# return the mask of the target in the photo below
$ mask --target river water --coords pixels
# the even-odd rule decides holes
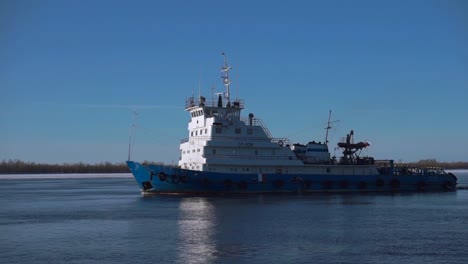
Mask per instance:
[[[294,195],[196,196],[143,196],[130,174],[75,174],[71,175],[0,175],[0,263],[464,263],[468,263],[468,190],[460,189],[455,192],[397,194],[328,194]],[[468,171],[452,171],[459,177],[459,186],[468,186]]]

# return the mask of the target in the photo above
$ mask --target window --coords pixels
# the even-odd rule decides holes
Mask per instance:
[[[235,133],[237,134],[241,134],[241,128],[235,128]]]
[[[195,131],[195,135],[197,136],[198,135],[198,131]]]
[[[191,131],[191,136],[193,136],[193,131]]]
[[[205,134],[207,134],[207,129],[205,129]]]
[[[247,131],[248,134],[253,134],[253,129],[251,128],[250,127]]]
[[[258,155],[258,150],[255,150],[254,153],[256,155]]]
[[[216,153],[216,149],[213,149],[212,152],[213,155],[217,154]]]

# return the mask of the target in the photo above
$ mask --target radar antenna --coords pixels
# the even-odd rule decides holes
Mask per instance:
[[[229,71],[231,68],[231,66],[228,66],[227,62],[227,58],[225,52],[222,52],[222,56],[224,56],[224,64],[221,68],[221,72],[222,72],[221,78],[223,81],[224,86],[226,87],[226,91],[224,95],[224,96],[227,100],[227,105],[225,106],[230,106],[230,85],[231,81],[229,78]]]

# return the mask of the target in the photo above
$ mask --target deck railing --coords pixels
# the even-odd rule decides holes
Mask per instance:
[[[297,160],[299,159],[295,156],[275,156],[245,155],[239,155],[219,154],[203,154],[203,157],[206,158],[226,159],[253,160]]]
[[[217,107],[218,105],[218,99],[216,98],[209,99],[205,98],[196,98],[190,97],[185,99],[185,108],[187,109],[193,107],[202,106],[213,107]],[[237,99],[232,102],[230,102],[232,108],[238,108],[243,109],[244,107],[244,100],[242,99]],[[223,101],[223,106],[221,107],[226,107],[226,101]]]
[[[254,126],[260,126],[268,137],[269,139],[273,138],[271,133],[267,127],[264,123],[260,118],[254,118],[244,117],[240,117],[241,121],[245,123],[248,127],[249,126],[252,124]]]

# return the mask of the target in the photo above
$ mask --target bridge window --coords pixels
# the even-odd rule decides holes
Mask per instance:
[[[241,128],[235,128],[235,133],[237,134],[241,134]]]

